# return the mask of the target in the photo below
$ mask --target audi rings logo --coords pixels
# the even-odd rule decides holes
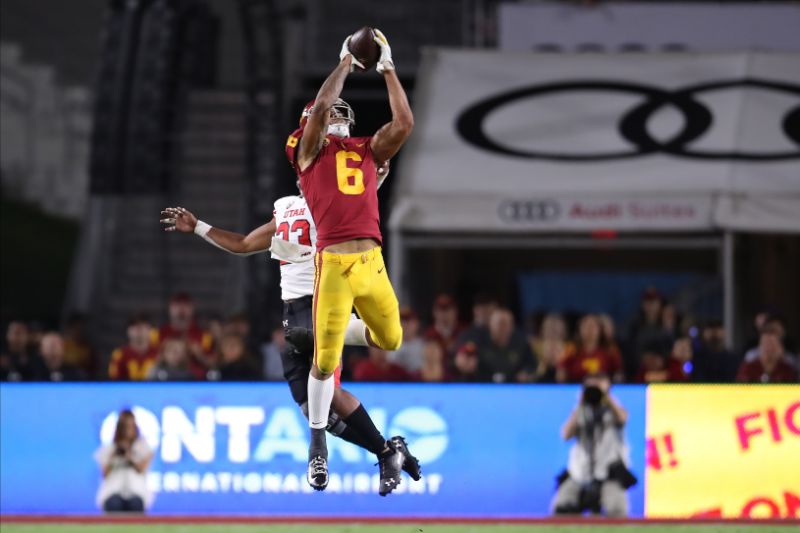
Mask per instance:
[[[630,158],[655,153],[705,160],[745,160],[770,161],[800,158],[800,105],[789,108],[782,118],[780,126],[785,137],[798,146],[797,150],[761,152],[694,150],[689,145],[707,131],[714,121],[710,109],[694,97],[700,93],[733,88],[757,88],[800,98],[800,85],[753,79],[738,80],[711,82],[689,86],[678,90],[667,90],[643,84],[624,82],[596,81],[575,81],[532,86],[506,92],[478,102],[463,112],[457,119],[456,129],[463,138],[479,148],[501,154],[520,157],[567,161],[601,161]],[[620,136],[632,146],[629,150],[601,152],[567,153],[552,151],[531,150],[527,151],[504,145],[490,138],[484,131],[484,123],[490,114],[509,104],[525,99],[531,99],[570,92],[615,92],[641,96],[643,100],[620,117],[617,126]],[[647,131],[650,117],[666,106],[672,107],[684,117],[683,128],[666,141],[658,141]]]
[[[509,199],[501,202],[498,209],[498,213],[501,219],[507,222],[545,222],[554,220],[558,218],[560,214],[560,207],[558,203],[552,200],[515,200]]]

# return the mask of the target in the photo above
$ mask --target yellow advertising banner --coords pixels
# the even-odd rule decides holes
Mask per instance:
[[[652,517],[800,518],[800,385],[708,385],[686,386],[655,385],[648,388],[645,516]]]

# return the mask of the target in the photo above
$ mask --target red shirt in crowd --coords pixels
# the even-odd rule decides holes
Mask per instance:
[[[145,379],[151,367],[155,364],[158,354],[158,349],[154,346],[149,347],[145,353],[136,352],[130,345],[126,345],[113,350],[108,371],[110,380],[135,381],[140,381]]]
[[[198,359],[194,352],[199,348],[207,356],[211,356],[213,352],[213,336],[207,331],[200,328],[193,322],[186,331],[180,331],[175,329],[172,325],[168,323],[162,326],[157,330],[153,330],[151,341],[155,346],[159,346],[162,341],[173,338],[184,339],[189,346],[190,358],[190,368],[193,374],[199,379],[205,379],[207,368],[206,363]]]
[[[399,382],[410,381],[411,377],[407,371],[402,367],[393,363],[389,362],[382,366],[376,365],[371,359],[367,358],[358,362],[353,373],[353,378],[355,381],[378,382]]]
[[[603,348],[599,347],[589,353],[583,348],[579,349],[574,345],[569,345],[565,351],[564,357],[558,362],[557,366],[565,371],[567,382],[580,382],[588,375],[604,373],[612,377],[622,371],[622,360],[619,352],[615,347]]]
[[[683,364],[678,360],[672,357],[666,358],[666,364],[664,370],[648,370],[642,367],[638,372],[634,381],[638,383],[643,383],[666,382],[671,383],[688,381],[690,379],[683,368]]]
[[[436,340],[441,345],[443,350],[446,355],[451,355],[455,353],[457,347],[456,344],[457,340],[461,334],[465,329],[463,325],[459,324],[454,329],[453,333],[448,337],[443,336],[435,327],[434,325],[429,326],[424,332],[423,337],[429,339]]]
[[[745,383],[793,383],[798,381],[798,375],[796,370],[786,361],[782,359],[778,362],[771,372],[767,373],[761,361],[757,359],[749,362],[743,362],[739,369],[736,380]]]

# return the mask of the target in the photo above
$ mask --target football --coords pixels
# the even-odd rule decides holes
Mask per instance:
[[[380,48],[374,40],[374,33],[372,28],[365,26],[360,29],[353,34],[350,40],[348,47],[354,58],[364,65],[364,70],[369,70],[375,66],[380,56]],[[358,66],[356,70],[361,70]]]

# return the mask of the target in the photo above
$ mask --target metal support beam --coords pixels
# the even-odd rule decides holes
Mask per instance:
[[[721,252],[722,256],[723,301],[723,322],[726,336],[725,340],[728,347],[732,347],[734,343],[735,309],[735,279],[734,256],[735,249],[734,234],[730,231],[726,231],[723,236],[723,244]]]

